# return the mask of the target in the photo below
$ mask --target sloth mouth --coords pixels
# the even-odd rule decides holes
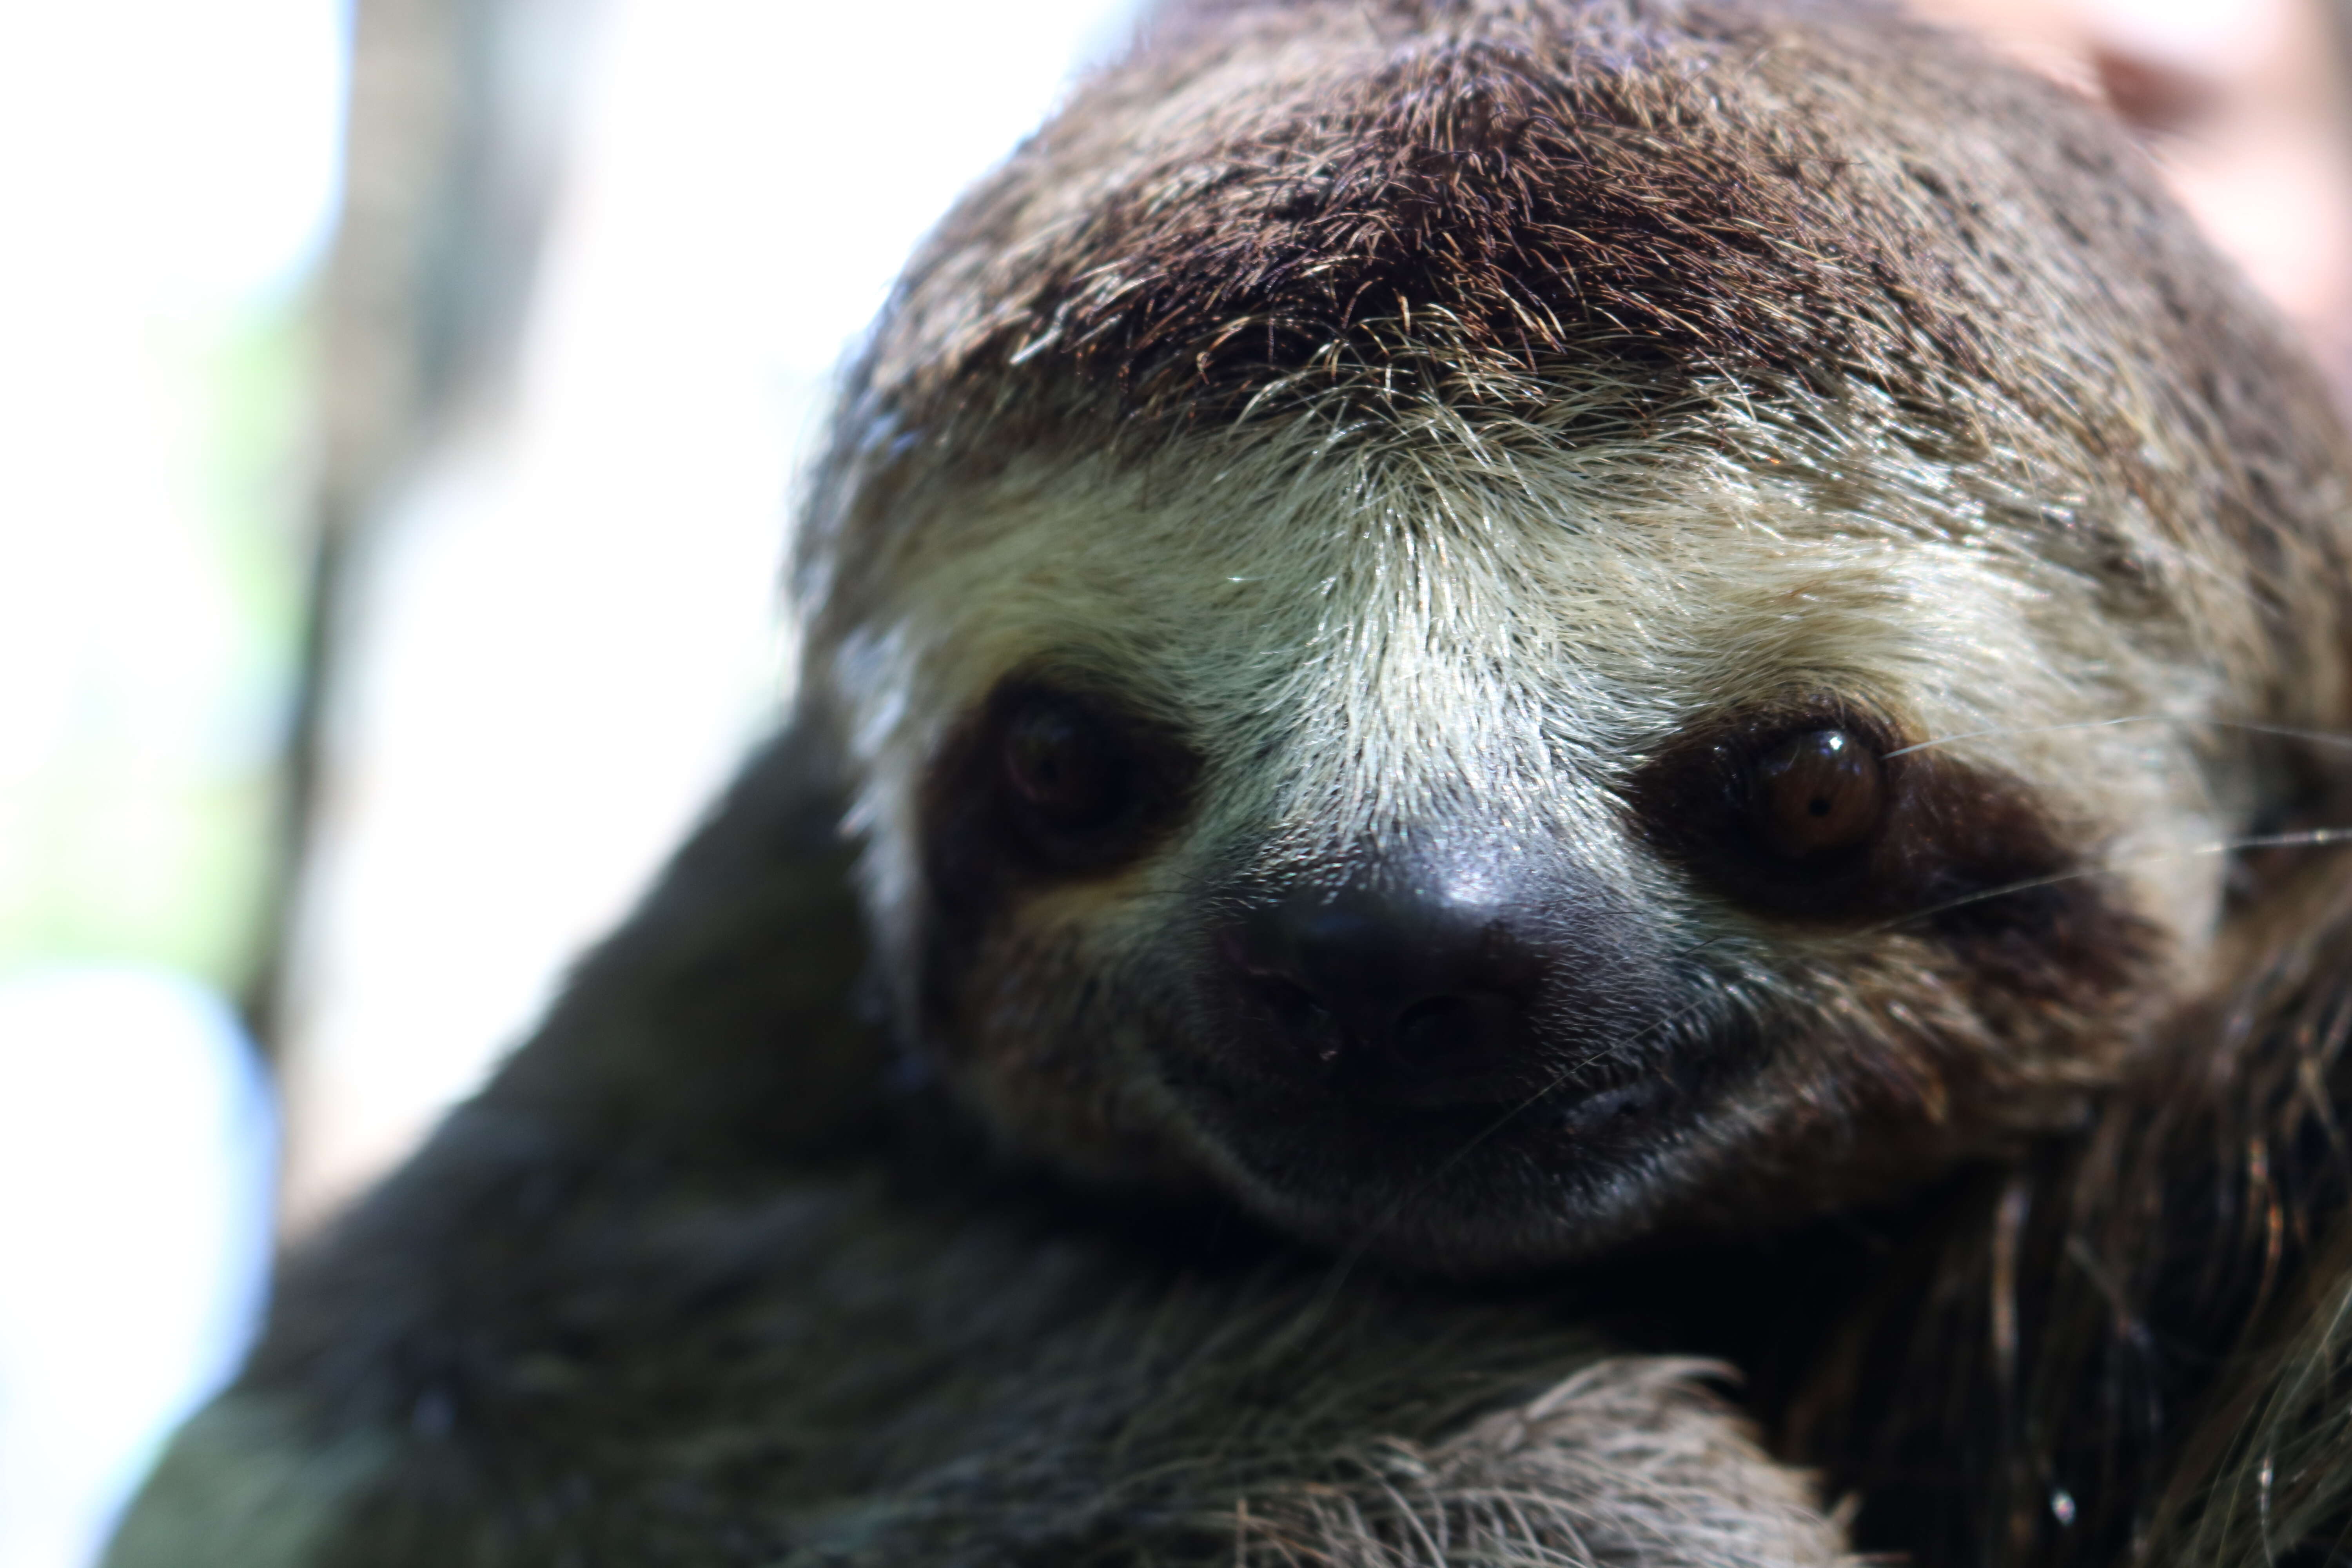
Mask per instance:
[[[1521,1010],[1526,1030],[1499,1058],[1444,1052],[1420,1064],[1363,1030],[1341,1030],[1328,1052],[1296,1048],[1313,1038],[1237,987],[1195,987],[1172,1018],[1138,1041],[1171,1130],[1192,1148],[1204,1173],[1268,1224],[1318,1245],[1368,1253],[1398,1266],[1470,1277],[1568,1264],[1640,1239],[1712,1224],[1716,1209],[1740,1210],[1751,1194],[1718,1190],[1738,1152],[1766,1130],[1740,1108],[1769,1100],[1776,1024],[1744,1008],[1695,1005],[1711,994],[1698,975],[1675,975],[1605,1011],[1573,993],[1538,991]]]
[[[1334,887],[1308,881],[1220,904],[1202,922],[1171,1029],[1152,1040],[1150,1061],[1182,1135],[1236,1197],[1294,1233],[1408,1258],[1441,1252],[1562,1260],[1629,1235],[1682,1184],[1729,1085],[1758,1058],[1748,1032],[1704,1002],[1717,993],[1663,957],[1656,931],[1571,863],[1501,863],[1457,847],[1355,868]],[[1397,1235],[1419,1235],[1427,1246],[1389,1246]],[[1490,888],[1517,888],[1527,896],[1515,903]]]
[[[1571,856],[1527,854],[1521,847],[1427,836],[1370,854],[1329,879],[1301,876],[1274,888],[1244,887],[1210,909],[1198,929],[1183,1030],[1160,1053],[1160,1068],[1205,1135],[1247,1167],[1294,1185],[1318,1159],[1336,1183],[1371,1187],[1394,1175],[1503,1153],[1554,1172],[1633,1156],[1665,1134],[1691,1088],[1686,1067],[1709,1056],[1676,1048],[1675,1005],[1686,993],[1660,957],[1655,930]]]
[[[1297,1083],[1275,1083],[1259,1074],[1233,1071],[1214,1060],[1188,1059],[1181,1065],[1162,1059],[1160,1077],[1181,1100],[1199,1102],[1219,1121],[1266,1121],[1304,1136],[1325,1125],[1349,1121],[1393,1134],[1425,1129],[1441,1135],[1477,1128],[1485,1137],[1499,1134],[1617,1139],[1648,1134],[1685,1112],[1706,1086],[1664,1058],[1634,1063],[1600,1059],[1577,1062],[1548,1073],[1495,1072],[1473,1079],[1453,1075],[1424,1079],[1405,1068],[1349,1063],[1334,1068],[1321,1093]]]
[[[1237,1070],[1223,1054],[1160,1053],[1159,1078],[1219,1163],[1234,1167],[1246,1195],[1331,1240],[1355,1241],[1376,1228],[1475,1230],[1496,1225],[1549,1237],[1543,1249],[1579,1253],[1618,1234],[1631,1194],[1700,1128],[1749,1065],[1752,1055],[1738,1039],[1724,1038],[1706,1047],[1642,1055],[1598,1053],[1556,1064],[1549,1073],[1496,1078],[1475,1087],[1454,1081],[1437,1092],[1351,1092],[1345,1074],[1336,1074],[1320,1090],[1283,1077]]]

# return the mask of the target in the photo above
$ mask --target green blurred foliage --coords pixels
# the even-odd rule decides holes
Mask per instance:
[[[57,592],[77,595],[55,663],[6,677],[47,721],[28,763],[0,772],[0,972],[35,963],[91,959],[146,961],[184,971],[235,991],[256,964],[270,854],[276,770],[296,668],[305,550],[307,311],[297,297],[208,317],[152,321],[135,389],[163,419],[129,423],[125,442],[150,441],[153,449],[125,456],[158,465],[164,507],[121,528],[122,571],[162,570],[173,614],[162,633],[135,594],[115,603],[100,571],[60,571]],[[18,525],[106,529],[112,520],[76,518]]]

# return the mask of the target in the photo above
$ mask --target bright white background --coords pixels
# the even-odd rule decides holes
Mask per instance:
[[[331,1206],[395,1155],[527,1027],[568,960],[615,918],[756,731],[778,709],[787,679],[773,611],[789,491],[836,367],[917,240],[958,193],[1045,114],[1077,59],[1118,39],[1118,0],[1060,0],[1007,7],[930,0],[882,6],[759,4],[756,0],[617,0],[589,67],[577,150],[560,200],[515,383],[468,416],[396,510],[368,570],[327,805],[325,852],[310,883],[289,1041],[293,1126],[287,1203],[298,1226]]]
[[[289,1016],[288,1219],[306,1226],[396,1157],[520,1035],[574,952],[613,921],[785,690],[772,595],[792,480],[839,360],[926,225],[1047,110],[1075,64],[1117,42],[1125,1],[608,0],[515,374],[474,399],[390,508],[363,572],[331,750],[322,853],[305,887]],[[332,215],[342,76],[339,0],[0,0],[0,1568],[79,1568],[167,1425],[231,1364],[253,1321],[274,1142],[268,1114],[214,985],[235,976],[262,780],[285,720],[290,528],[303,492],[299,445],[229,428],[286,409],[304,296]],[[2267,0],[1943,0],[2062,75],[2113,47],[2217,84],[2220,109],[2167,150],[2182,191],[2314,335],[2340,344],[2348,289],[2346,137],[2313,134],[2316,4]],[[224,473],[223,449],[278,450],[273,474]]]
[[[273,1117],[247,1046],[215,987],[242,961],[268,776],[281,728],[288,516],[268,504],[293,482],[238,467],[271,434],[228,426],[282,414],[293,318],[333,215],[342,86],[342,18],[330,0],[115,0],[103,5],[0,0],[0,1566],[79,1568],[178,1412],[229,1371],[251,1327],[268,1250]]]
[[[1075,61],[1118,37],[1113,0],[995,6],[920,0],[875,6],[748,0],[610,0],[515,378],[469,408],[390,512],[363,571],[346,690],[335,720],[324,850],[307,888],[287,1042],[294,1133],[285,1201],[301,1224],[396,1156],[522,1032],[566,960],[615,916],[782,694],[772,597],[792,474],[834,368],[924,226],[1047,110]],[[247,889],[217,843],[223,793],[252,795],[284,727],[287,566],[247,558],[298,515],[301,465],[233,499],[278,516],[222,519],[220,426],[247,405],[246,360],[299,357],[299,310],[332,216],[345,19],[334,0],[125,0],[102,6],[0,0],[0,1568],[80,1568],[166,1427],[230,1367],[252,1324],[266,1241],[272,1129],[213,980],[231,978]],[[94,889],[112,914],[76,924]]]

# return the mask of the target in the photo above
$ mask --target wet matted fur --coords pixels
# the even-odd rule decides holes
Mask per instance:
[[[2347,436],[2320,383],[2099,110],[1866,5],[1338,1],[1176,8],[959,207],[917,257],[848,383],[793,574],[807,637],[801,717],[505,1071],[411,1166],[289,1267],[268,1338],[237,1389],[188,1434],[118,1547],[119,1563],[269,1562],[1820,1563],[1854,1543],[1929,1563],[2326,1563],[2352,1521],[2343,1132],[2352,885],[2326,844],[2347,822]],[[1736,1367],[1763,1446],[1696,1378],[1695,1354]]]

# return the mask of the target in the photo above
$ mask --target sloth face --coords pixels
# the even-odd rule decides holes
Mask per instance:
[[[1873,1201],[2075,1115],[2199,976],[2221,905],[2224,838],[2296,809],[2294,772],[2216,721],[2333,727],[2342,710],[2341,435],[2316,384],[2095,111],[1875,7],[1624,5],[1581,0],[1178,6],[1156,40],[1101,76],[957,209],[914,259],[851,378],[799,548],[810,694],[847,739],[869,908],[901,1033],[1012,1146],[1097,1176],[1225,1192],[1289,1232],[1460,1271],[1571,1259],[1644,1236],[1758,1226]]]
[[[2226,829],[2233,785],[2195,752],[2212,682],[2052,536],[1954,499],[1951,476],[1869,452],[1779,466],[1593,440],[1477,464],[1443,450],[1296,451],[1276,438],[1140,463],[1019,459],[905,531],[884,592],[813,663],[848,719],[872,906],[905,1035],[1013,1146],[1097,1176],[1223,1190],[1294,1233],[1465,1271],[1574,1258],[1641,1235],[1773,1224],[1835,1205],[1884,1200],[1951,1162],[2065,1120],[2120,1065],[2148,1009],[2193,974],[2219,900],[2219,858],[2193,852]]]

